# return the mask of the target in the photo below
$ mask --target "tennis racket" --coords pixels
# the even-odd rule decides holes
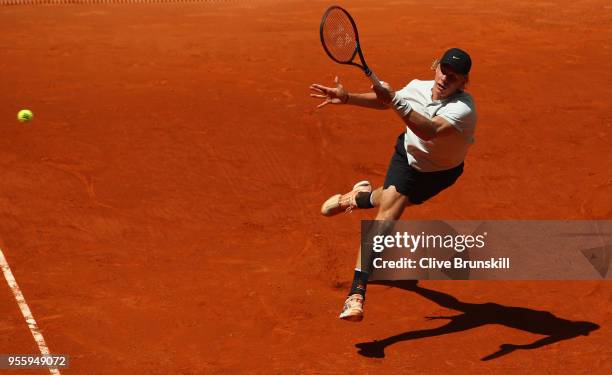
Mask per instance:
[[[380,81],[367,65],[360,45],[357,27],[355,22],[349,13],[344,9],[338,6],[332,6],[327,9],[322,18],[320,29],[320,38],[324,49],[328,56],[334,61],[340,64],[345,64],[355,66],[361,69],[374,85],[381,86]],[[354,62],[357,55],[361,64]]]

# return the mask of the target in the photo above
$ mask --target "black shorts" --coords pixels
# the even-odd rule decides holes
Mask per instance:
[[[420,204],[441,192],[455,183],[455,182],[463,172],[463,163],[454,168],[447,170],[432,172],[421,172],[411,167],[408,163],[407,154],[404,145],[404,132],[398,138],[394,154],[391,160],[384,183],[385,189],[393,184],[398,192],[408,197],[412,204]]]

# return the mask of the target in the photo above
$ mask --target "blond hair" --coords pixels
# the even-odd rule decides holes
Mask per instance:
[[[432,63],[430,69],[432,70],[436,70],[439,64],[440,64],[440,60],[439,58],[435,58]]]

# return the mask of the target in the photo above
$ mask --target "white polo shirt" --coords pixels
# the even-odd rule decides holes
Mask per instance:
[[[437,116],[441,116],[458,130],[450,135],[425,141],[420,138],[407,127],[404,143],[410,165],[417,170],[424,172],[440,171],[453,168],[461,164],[465,158],[469,147],[474,141],[474,135],[477,118],[475,106],[471,95],[465,92],[459,92],[443,100],[432,100],[432,89],[436,81],[428,81],[414,80],[395,94],[409,101],[413,110],[426,117],[432,119]]]

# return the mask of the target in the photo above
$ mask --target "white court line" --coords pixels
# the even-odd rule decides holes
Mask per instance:
[[[50,352],[42,334],[40,331],[36,322],[15,279],[7,261],[3,253],[2,249],[0,249],[0,266],[11,291],[12,291],[16,301],[35,341],[38,346],[40,352],[42,356],[50,355]],[[60,371],[57,369],[48,369],[52,375],[60,375]]]

